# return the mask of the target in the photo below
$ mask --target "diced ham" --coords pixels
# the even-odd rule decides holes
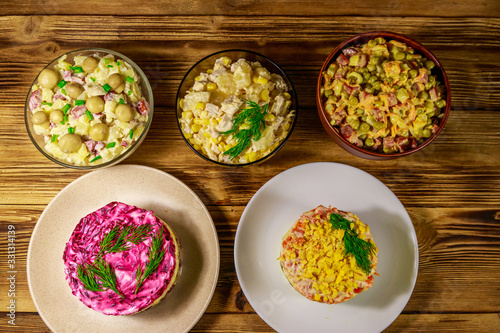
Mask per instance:
[[[438,132],[439,128],[439,126],[437,125],[433,125],[431,130],[432,134],[436,134]]]
[[[352,87],[346,84],[344,84],[344,91],[345,91],[350,95],[351,95],[357,90],[359,90],[359,86]]]
[[[422,68],[421,70],[420,68],[420,73],[415,79],[415,81],[418,81],[424,84],[426,84],[428,81],[428,77],[427,70]]]
[[[349,60],[343,55],[345,54],[341,54],[336,60],[341,66],[347,66],[349,64]]]
[[[55,101],[61,99],[66,99],[66,96],[61,93],[56,93],[58,94],[54,94],[53,97],[53,101]]]
[[[340,127],[340,131],[342,135],[345,139],[350,140],[350,139],[353,135],[354,134],[354,130],[350,125],[346,124],[346,125]]]
[[[36,89],[31,95],[29,101],[29,108],[31,112],[42,105],[42,96],[41,89]]]
[[[430,89],[428,93],[429,93],[429,97],[430,97],[432,101],[434,101],[438,99],[438,92],[436,87],[434,87]]]
[[[419,82],[415,82],[412,87],[412,88],[416,90],[414,91],[420,92],[424,90],[425,88],[423,83]]]
[[[85,83],[84,78],[81,78],[75,75],[72,75],[72,73],[70,70],[66,70],[63,74],[63,79],[68,82],[75,82],[81,85],[84,85]]]
[[[102,111],[101,113],[98,113],[92,114],[93,118],[97,120],[101,119],[101,118],[103,115]]]
[[[76,106],[72,109],[71,113],[74,119],[76,119],[85,114],[86,109],[87,110],[85,105],[78,105],[80,106]]]
[[[104,94],[103,100],[107,101],[111,101],[114,100],[115,93],[111,91],[109,91],[105,96]]]
[[[361,91],[359,95],[358,94],[359,102],[362,102],[371,95],[364,91]]]
[[[149,114],[150,110],[149,104],[146,100],[142,99],[138,102],[137,107],[138,112],[142,115],[146,115]]]
[[[418,147],[418,144],[416,140],[414,140],[416,139],[412,137],[408,140],[410,140],[410,148],[414,149]]]
[[[378,108],[374,108],[372,113],[374,118],[378,121],[383,121],[384,117],[384,113]]]
[[[366,66],[367,60],[367,55],[363,54],[359,57],[359,60],[357,66],[358,67],[362,67]]]
[[[387,94],[388,104],[389,106],[393,106],[397,104],[398,102],[397,98],[395,94],[391,92]]]
[[[352,48],[346,48],[348,49],[343,49],[342,51],[344,55],[348,58],[349,58],[353,55],[358,53],[358,51],[356,49]]]
[[[379,148],[382,143],[383,142],[379,139],[381,138],[373,138],[374,142],[374,144],[371,148],[371,149],[376,150]]]
[[[122,139],[121,146],[122,146],[126,148],[127,146],[128,148],[129,143],[127,141],[123,140]]]
[[[389,136],[383,138],[383,147],[386,148],[391,149],[391,150],[395,148],[395,142],[393,137]]]
[[[339,106],[341,107],[337,107],[335,111],[333,112],[332,116],[332,120],[335,121],[336,125],[340,125],[345,118],[346,118],[347,114],[344,108],[344,106]]]
[[[89,152],[95,155],[98,155],[103,148],[105,147],[104,143],[100,141],[96,141],[91,139],[84,142]]]
[[[398,149],[400,152],[404,152],[407,148],[409,144],[409,142],[408,138],[402,136],[398,136],[396,139],[396,145]]]

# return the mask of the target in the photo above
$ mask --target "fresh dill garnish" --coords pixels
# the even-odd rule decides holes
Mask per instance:
[[[156,270],[163,259],[166,253],[165,249],[162,250],[163,241],[162,243],[163,235],[163,227],[161,227],[159,232],[152,237],[152,241],[151,246],[148,253],[148,262],[147,262],[144,270],[143,271],[140,265],[137,269],[136,274],[137,283],[135,293],[137,293],[145,280]]]
[[[262,108],[256,103],[247,99],[245,103],[249,106],[242,110],[233,120],[233,124],[231,129],[219,134],[228,135],[232,134],[237,143],[235,146],[224,152],[224,155],[229,155],[233,159],[235,158],[250,144],[251,140],[257,141],[261,138],[262,132],[266,126],[264,119],[264,117],[268,112],[269,104],[265,104]],[[250,128],[239,128],[245,124]]]
[[[338,214],[330,214],[330,222],[335,229],[340,229],[345,231],[343,239],[345,247],[345,255],[352,254],[355,258],[358,265],[366,274],[368,276],[371,271],[371,262],[369,256],[375,253],[375,246],[371,243],[360,238],[355,231],[349,226],[354,222],[349,221]]]
[[[107,289],[111,289],[121,297],[124,296],[118,291],[116,283],[116,275],[112,266],[104,260],[103,256],[108,253],[116,253],[125,251],[129,249],[128,243],[138,244],[144,241],[151,234],[151,226],[143,224],[139,226],[128,226],[122,227],[118,225],[112,228],[103,238],[100,242],[100,249],[96,256],[93,264],[86,263],[82,265],[78,265],[78,277],[88,291],[103,291]],[[151,251],[159,245],[154,242],[160,243],[159,244],[161,250],[162,238],[152,237],[152,246]],[[161,260],[160,258],[158,263],[149,274],[157,268]]]

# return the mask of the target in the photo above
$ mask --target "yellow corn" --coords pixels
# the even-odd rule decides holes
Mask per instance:
[[[196,76],[198,77],[195,77],[195,81],[200,81],[201,80],[200,76]]]
[[[211,118],[210,121],[210,125],[214,126],[218,125],[218,120],[214,118]]]
[[[247,153],[244,157],[250,162],[253,162],[257,160],[258,154],[257,152],[251,152]]]
[[[223,57],[222,60],[223,61],[225,65],[227,65],[231,64],[232,60],[231,59],[227,57]]]
[[[201,148],[202,147],[198,144],[194,144],[193,147],[195,150],[199,151]]]
[[[283,95],[285,98],[285,99],[289,100],[291,97],[291,96],[288,92],[284,92]]]
[[[264,116],[264,120],[266,121],[270,121],[271,122],[275,120],[275,118],[274,114],[270,113],[268,113]]]
[[[265,78],[261,76],[259,76],[257,80],[257,82],[263,85],[267,84],[268,82],[269,81]]]
[[[183,111],[182,114],[182,118],[186,119],[190,119],[193,118],[193,114],[192,111]]]
[[[200,118],[207,119],[208,117],[208,112],[205,110],[200,113]]]
[[[211,137],[209,133],[205,131],[204,133],[203,131],[203,135],[208,138],[210,138]]]
[[[188,139],[192,138],[192,134],[191,133],[183,132],[184,137],[187,139]]]
[[[199,124],[204,125],[208,125],[210,124],[210,120],[208,119],[200,119],[198,122]]]
[[[265,89],[261,92],[260,97],[263,101],[268,101],[269,99],[269,90],[267,89]]]
[[[209,74],[213,73],[213,69],[208,69],[207,72]]]
[[[191,130],[196,133],[200,131],[198,130],[200,130],[202,126],[199,124],[194,124],[191,126]]]
[[[217,88],[217,84],[212,82],[210,83],[208,83],[207,86],[207,90],[210,91],[215,91]]]
[[[203,102],[198,102],[196,105],[196,109],[205,109],[205,103]]]

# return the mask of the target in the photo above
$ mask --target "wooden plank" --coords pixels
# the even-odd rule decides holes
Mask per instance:
[[[104,15],[123,15],[128,16],[137,13],[144,15],[214,15],[218,14],[227,15],[245,15],[252,16],[256,20],[268,15],[315,16],[328,14],[333,15],[388,16],[403,16],[409,13],[418,16],[440,17],[447,16],[481,16],[486,17],[497,16],[500,8],[496,2],[475,0],[464,2],[457,2],[450,0],[444,0],[439,2],[428,0],[416,2],[406,0],[381,2],[357,0],[350,1],[348,6],[345,2],[337,0],[327,2],[314,0],[302,1],[287,1],[283,0],[271,1],[267,0],[253,1],[224,1],[220,0],[207,2],[198,0],[182,1],[169,1],[168,5],[160,1],[143,2],[139,1],[132,1],[126,6],[121,6],[114,3],[105,3],[94,0],[84,1],[72,1],[66,0],[41,2],[33,0],[24,1],[20,3],[12,0],[5,0],[4,5],[4,15],[45,15],[64,14],[79,15],[83,14]],[[129,10],[133,7],[134,11]]]
[[[499,309],[494,300],[500,298],[500,290],[491,287],[499,280],[500,252],[500,211],[492,210],[446,208],[448,209],[410,208],[409,213],[417,231],[420,261],[419,273],[413,295],[405,309],[406,312],[493,312]],[[237,281],[233,258],[234,237],[240,216],[244,210],[244,206],[208,206],[216,225],[221,249],[221,268],[218,282],[214,297],[207,310],[208,313],[249,312],[253,311],[250,305],[237,295],[241,289]],[[25,207],[17,205],[0,205],[0,216],[3,223],[0,229],[0,234],[6,235],[8,223],[16,226],[16,296],[19,300],[18,311],[25,312],[36,312],[29,293],[26,276],[26,258],[29,240],[34,226],[45,205],[30,205]],[[0,255],[0,272],[8,271],[6,254],[4,250]],[[0,294],[0,307],[7,306],[9,299],[6,294]],[[2,277],[0,281],[0,289],[8,291],[8,281]],[[0,238],[0,249],[5,249],[7,245],[7,238]],[[238,307],[236,301],[242,299],[244,306]],[[470,283],[474,283],[474,288],[470,288]]]
[[[500,320],[498,314],[494,313],[478,314],[407,314],[403,313],[383,332],[387,333],[396,332],[456,332],[458,327],[460,327],[460,332],[466,332],[483,333],[498,332],[500,329]],[[204,314],[190,332],[208,332],[212,333],[233,332],[275,332],[272,328],[265,323],[256,313],[250,313],[246,314]],[[40,317],[35,313],[17,313],[16,326],[7,327],[9,332],[30,332],[34,333],[47,332],[47,327]],[[0,315],[5,318],[7,313],[0,311]]]

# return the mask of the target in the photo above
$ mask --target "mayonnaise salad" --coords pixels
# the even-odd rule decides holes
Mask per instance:
[[[149,104],[142,94],[139,76],[129,63],[112,55],[97,52],[91,55],[75,55],[72,62],[66,61],[67,55],[61,56],[53,68],[46,68],[39,74],[37,82],[32,86],[28,102],[29,113],[35,134],[44,136],[44,150],[55,159],[71,165],[80,166],[89,166],[101,164],[112,160],[126,151],[140,138],[147,125],[150,109]]]
[[[224,56],[216,60],[213,68],[201,73],[195,80],[193,85],[179,102],[182,112],[179,118],[179,124],[182,132],[187,141],[200,153],[212,160],[226,164],[244,164],[253,162],[263,158],[270,154],[281,144],[288,134],[295,116],[295,110],[289,110],[292,104],[289,87],[281,75],[272,73],[258,62],[251,62],[241,58],[234,62],[228,57]],[[252,117],[245,117],[241,114],[253,105],[255,111]],[[244,130],[257,135],[245,135]],[[239,117],[240,122],[234,121]]]

